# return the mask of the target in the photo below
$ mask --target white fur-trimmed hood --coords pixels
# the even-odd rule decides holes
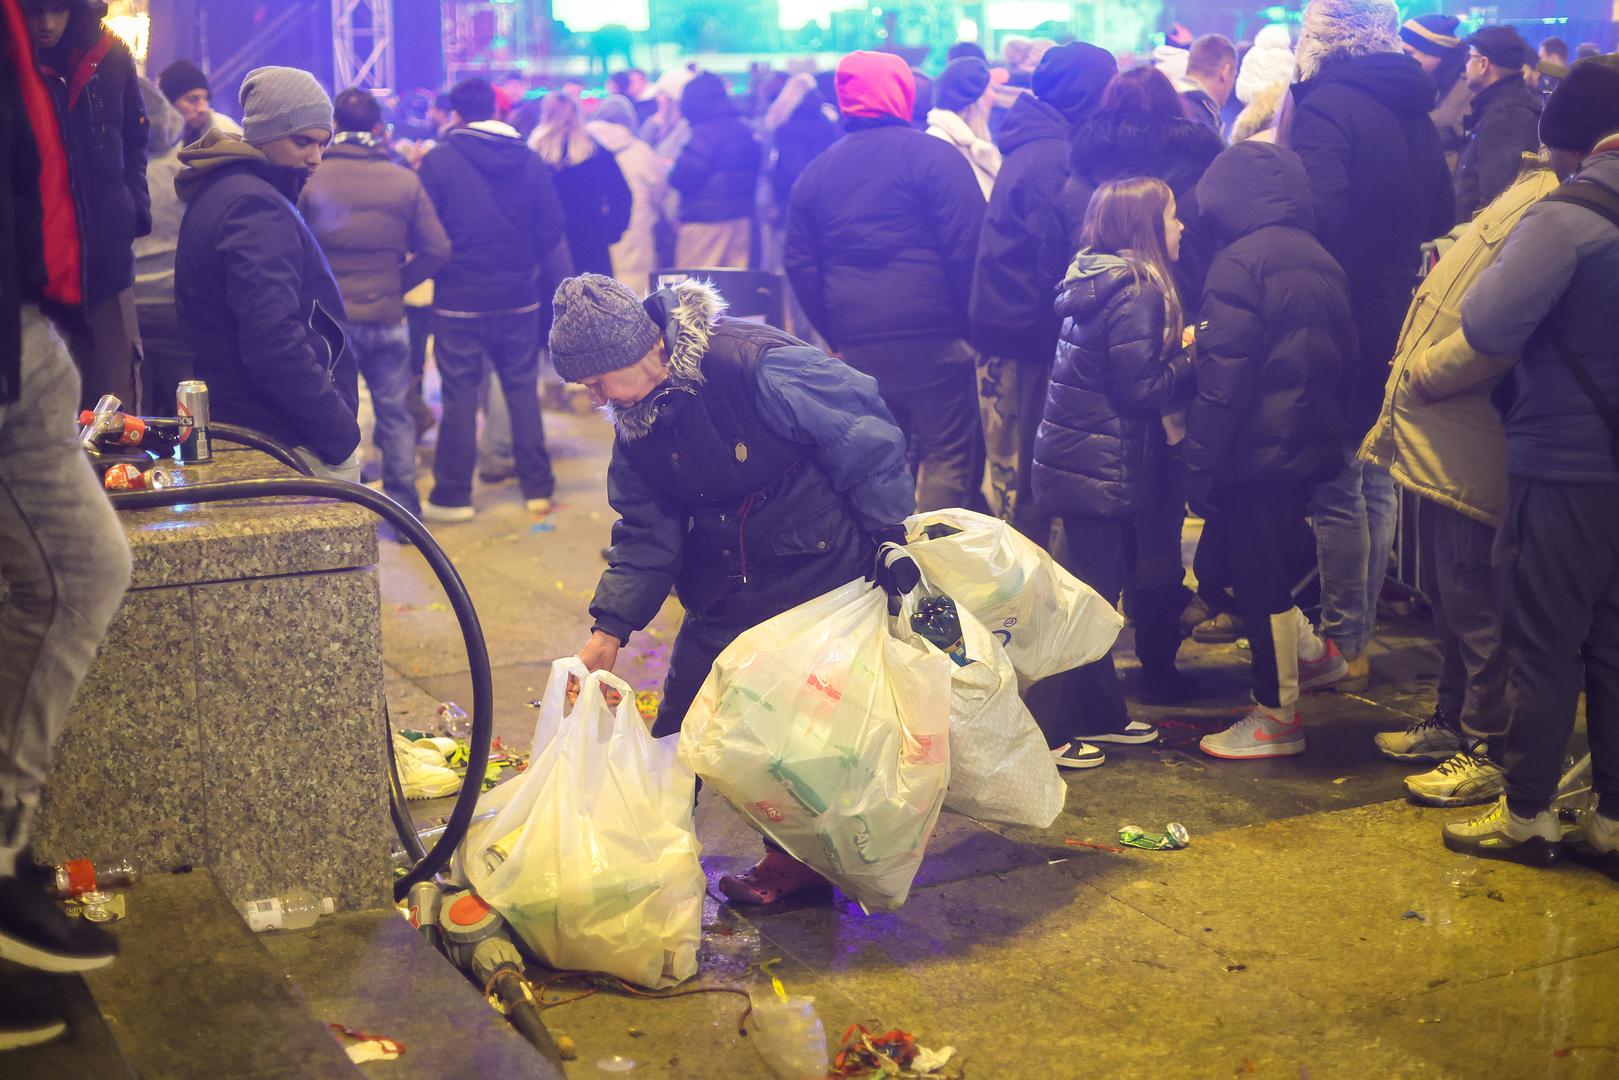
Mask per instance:
[[[669,395],[676,393],[694,393],[705,382],[701,367],[715,322],[727,310],[727,303],[709,282],[689,279],[648,297],[649,312],[662,309],[664,315],[663,332],[668,355],[669,373],[665,382],[635,405],[626,408],[604,407],[619,434],[631,441],[649,433]]]
[[[1299,39],[1294,51],[1298,81],[1305,81],[1315,77],[1336,61],[1379,53],[1399,53],[1400,45],[1397,34],[1398,12],[1392,0],[1311,0],[1304,13]]]

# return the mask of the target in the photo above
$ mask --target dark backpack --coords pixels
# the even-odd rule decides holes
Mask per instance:
[[[1543,326],[1556,351],[1608,429],[1616,462],[1619,462],[1619,408],[1608,402],[1584,365],[1567,344],[1561,333],[1549,318]],[[1542,201],[1575,204],[1597,213],[1619,229],[1619,195],[1598,184],[1577,179],[1566,182]]]

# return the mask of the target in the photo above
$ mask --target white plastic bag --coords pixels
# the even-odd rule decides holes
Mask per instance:
[[[912,516],[906,520],[906,550],[934,586],[954,598],[959,608],[970,612],[1001,643],[1018,674],[1028,683],[1099,660],[1112,647],[1124,620],[1109,603],[1061,567],[1046,552],[1001,520],[963,509],[945,509]],[[930,540],[921,534],[931,525],[945,525],[960,531]]]
[[[698,858],[700,849],[691,825],[696,777],[676,758],[675,736],[654,740],[636,710],[632,689],[608,672],[588,673],[577,657],[555,660],[536,726],[531,763],[493,819],[469,835],[462,858],[469,883],[551,967],[608,973],[648,988],[666,988],[695,975],[705,880]],[[570,674],[582,683],[573,712],[566,712],[566,687]],[[605,684],[624,695],[616,709],[607,705],[600,690]]]
[[[1046,739],[1020,696],[1017,674],[998,641],[986,631],[980,622],[958,604],[957,613],[962,629],[965,652],[971,662],[953,670],[950,728],[951,777],[944,808],[979,820],[1047,828],[1064,807],[1068,790],[1048,749]]]
[[[859,579],[747,630],[721,653],[684,720],[679,749],[681,759],[786,851],[820,872],[869,910],[898,908],[904,902],[943,803],[949,776],[950,659],[888,616],[884,592]]]

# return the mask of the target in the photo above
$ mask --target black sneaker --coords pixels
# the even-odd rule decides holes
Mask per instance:
[[[1052,757],[1059,768],[1081,769],[1098,767],[1105,763],[1106,756],[1098,747],[1076,740],[1064,744],[1051,750]]]
[[[45,891],[43,875],[26,872],[18,876],[0,877],[0,958],[38,970],[55,973],[80,973],[107,967],[117,957],[118,949],[116,938],[105,929],[83,919],[70,918]]]
[[[63,1035],[68,1028],[65,1019],[52,1003],[41,999],[38,994],[15,985],[17,981],[4,970],[0,970],[0,1052],[40,1045]]]

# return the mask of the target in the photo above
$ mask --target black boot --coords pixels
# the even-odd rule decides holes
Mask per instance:
[[[1141,702],[1149,704],[1171,704],[1196,698],[1201,692],[1196,680],[1178,671],[1174,660],[1182,641],[1180,617],[1192,595],[1183,585],[1169,588],[1139,589],[1134,592],[1133,612],[1135,617],[1135,651],[1141,666]]]

